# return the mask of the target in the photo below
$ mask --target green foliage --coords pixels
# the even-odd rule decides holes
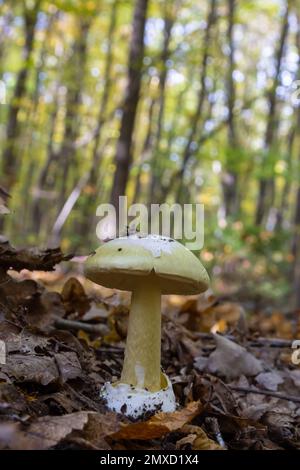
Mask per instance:
[[[264,294],[285,295],[290,286],[291,245],[295,229],[292,220],[296,207],[295,197],[299,183],[299,137],[297,131],[291,146],[292,131],[299,120],[299,111],[291,99],[291,82],[296,78],[299,55],[295,5],[291,1],[291,19],[278,78],[274,74],[284,16],[278,0],[236,2],[233,29],[233,81],[229,76],[230,64],[228,1],[217,1],[216,20],[206,40],[208,16],[212,3],[190,0],[149,2],[140,93],[131,148],[132,160],[128,176],[127,193],[132,198],[138,176],[140,185],[139,202],[148,203],[154,176],[158,181],[158,196],[162,202],[175,200],[181,184],[184,202],[204,202],[206,217],[206,239],[204,251],[210,252],[206,261],[214,269],[227,263],[229,258],[242,258],[241,265],[252,280],[264,279],[255,287]],[[11,193],[11,215],[6,217],[5,230],[14,242],[48,244],[58,214],[83,175],[94,169],[94,179],[81,188],[77,202],[66,220],[58,237],[68,249],[74,247],[84,254],[86,239],[91,243],[95,232],[94,208],[101,202],[109,202],[116,165],[114,160],[120,136],[120,123],[128,81],[128,52],[133,26],[135,2],[115,0],[44,0],[38,4],[30,2],[0,2],[0,79],[5,85],[7,102],[0,106],[0,142],[2,149],[1,169],[8,165],[4,160],[5,149],[12,145],[15,164],[10,174],[4,174],[3,183]],[[269,191],[264,202],[264,216],[261,224],[255,225],[260,183],[265,180],[272,182],[274,194]],[[283,209],[284,229],[269,225],[270,211]],[[25,18],[26,8],[34,9],[38,5],[37,23],[31,32]],[[270,122],[274,123],[274,135],[266,150],[266,131]],[[276,89],[274,116],[270,116],[269,91]],[[237,201],[229,211],[226,195],[231,188]],[[233,121],[230,127],[228,104],[233,99]],[[200,116],[196,117],[202,90],[204,95]],[[170,37],[166,44],[167,19],[171,22]],[[225,182],[228,175],[235,175],[237,184]],[[27,49],[31,33],[33,38],[30,54]],[[194,137],[187,152],[190,135]],[[246,259],[250,264],[249,270],[243,263]],[[254,265],[255,276],[250,275]],[[36,223],[38,211],[41,219]]]

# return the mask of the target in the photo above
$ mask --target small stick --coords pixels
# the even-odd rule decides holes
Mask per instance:
[[[300,403],[300,397],[285,395],[284,393],[268,391],[259,390],[245,387],[240,387],[232,385],[229,385],[230,388],[235,391],[240,392],[247,393],[251,393],[269,396],[284,400]]]
[[[292,340],[288,340],[277,338],[268,338],[261,337],[251,340],[249,340],[249,346],[256,347],[263,347],[263,346],[283,348],[289,348],[291,347],[293,342]],[[214,339],[214,337],[211,333],[207,333],[197,332],[198,333],[193,333],[194,337],[198,337],[197,338],[210,340]],[[236,339],[233,335],[224,335],[224,337],[233,341],[237,341],[237,337]]]
[[[91,324],[78,321],[69,320],[61,318],[56,317],[55,322],[56,327],[63,329],[70,330],[77,330],[75,331],[81,330],[86,332],[89,333],[97,334],[102,336],[107,334],[108,332],[108,328],[104,325],[93,325]]]
[[[260,346],[266,346],[282,348],[288,348],[292,347],[293,340],[288,340],[277,338],[268,338],[260,337],[251,341],[251,345],[255,346],[256,344]]]
[[[105,348],[101,347],[96,350],[100,353],[107,354],[125,355],[124,354],[124,349],[119,349],[109,348]]]

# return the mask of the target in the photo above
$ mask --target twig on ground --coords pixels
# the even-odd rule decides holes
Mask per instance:
[[[251,346],[255,346],[256,345],[261,346],[265,346],[283,348],[289,348],[292,346],[293,340],[289,340],[278,338],[268,338],[260,337],[251,341]]]
[[[64,319],[62,318],[56,317],[55,322],[56,327],[63,329],[69,330],[73,330],[77,331],[80,330],[84,331],[88,333],[99,334],[97,335],[103,336],[107,334],[109,330],[107,326],[103,325],[95,325],[78,321]]]
[[[97,352],[100,354],[106,354],[110,355],[113,354],[123,356],[124,354],[124,348],[120,349],[110,348],[105,348],[101,347],[97,349]]]
[[[230,388],[235,391],[245,393],[251,393],[269,396],[284,400],[300,403],[300,397],[293,396],[287,395],[283,393],[264,390],[259,390],[251,388],[235,386],[233,385],[229,385]]]
[[[248,346],[253,347],[268,347],[289,348],[292,346],[293,340],[289,340],[278,338],[268,338],[261,337],[257,338],[248,340]],[[192,334],[194,337],[206,340],[214,340],[214,337],[212,333],[207,333],[197,332]],[[236,342],[237,338],[232,335],[224,335],[226,338]]]

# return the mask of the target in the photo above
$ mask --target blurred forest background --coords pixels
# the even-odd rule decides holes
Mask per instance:
[[[300,307],[300,4],[298,0],[134,0],[28,0],[8,1],[0,0],[0,60],[1,230],[14,244],[42,246],[60,243],[63,250],[87,255],[97,244],[95,209],[102,202],[116,202],[119,195],[127,194],[130,202],[156,203],[173,202],[205,204],[205,245],[200,256],[214,280],[216,290],[226,295],[250,296],[284,308]]]

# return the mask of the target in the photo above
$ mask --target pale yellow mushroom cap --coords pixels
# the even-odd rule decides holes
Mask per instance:
[[[94,254],[90,255],[85,263],[85,274],[92,281],[106,287],[129,291],[133,290],[138,280],[149,275],[157,277],[162,294],[179,294],[188,295],[201,293],[207,289],[209,284],[209,277],[200,260],[189,250],[177,241],[170,238],[157,235],[151,235],[143,236],[139,234],[117,238],[106,243],[99,247]]]

